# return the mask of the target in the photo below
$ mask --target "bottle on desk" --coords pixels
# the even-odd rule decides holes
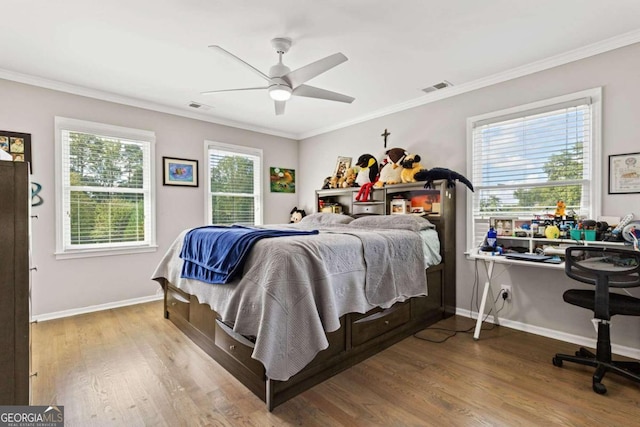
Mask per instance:
[[[494,227],[490,227],[490,228],[487,234],[487,246],[488,246],[492,247],[495,251],[497,244],[497,233]]]

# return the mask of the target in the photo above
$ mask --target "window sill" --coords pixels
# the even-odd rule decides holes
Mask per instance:
[[[159,247],[156,245],[149,245],[151,246],[137,247],[123,248],[105,249],[81,250],[61,252],[56,252],[55,256],[57,260],[72,259],[80,258],[99,257],[109,256],[128,255],[132,254],[156,252]]]

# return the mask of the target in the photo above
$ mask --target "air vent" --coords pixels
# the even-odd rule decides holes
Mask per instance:
[[[422,89],[423,92],[428,93],[443,89],[447,87],[453,86],[453,84],[448,81],[445,80],[441,82],[429,87]]]

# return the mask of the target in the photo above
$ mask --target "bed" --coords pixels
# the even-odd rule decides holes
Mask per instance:
[[[184,276],[187,262],[180,257],[186,237],[191,237],[192,230],[185,230],[177,237],[152,275],[165,290],[165,315],[212,357],[265,402],[270,410],[304,390],[383,349],[443,317],[442,290],[443,286],[440,239],[434,225],[422,218],[410,216],[370,216],[354,219],[343,214],[311,214],[298,224],[277,225],[269,227],[281,230],[317,230],[317,234],[267,238],[257,241],[247,255],[242,274],[227,284],[212,284]]]

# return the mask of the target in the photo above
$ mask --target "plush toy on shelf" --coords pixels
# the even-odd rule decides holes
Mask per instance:
[[[369,154],[362,154],[358,159],[358,160],[355,166],[359,168],[355,182],[360,186],[362,186],[367,183],[375,183],[378,177],[379,169],[378,163],[376,159],[373,155]]]
[[[455,187],[457,181],[464,183],[473,193],[474,189],[472,183],[465,177],[461,174],[447,168],[441,168],[437,167],[430,169],[423,169],[415,174],[415,179],[418,181],[426,181],[424,187],[425,188],[432,188],[433,184],[433,181],[440,180],[447,180],[447,187],[451,188]]]
[[[420,171],[422,167],[420,163],[421,159],[420,155],[414,154],[407,154],[404,159],[400,163],[402,167],[401,174],[401,179],[402,183],[407,183],[418,182],[415,178],[415,174]]]
[[[386,151],[385,164],[381,167],[378,180],[375,184],[376,187],[382,187],[386,184],[397,184],[402,182],[401,174],[402,170],[401,162],[403,161],[407,154],[405,150],[401,148],[393,148]]]
[[[354,168],[348,168],[344,174],[339,180],[339,187],[342,188],[356,187],[359,186],[356,182],[356,178],[357,176]]]

